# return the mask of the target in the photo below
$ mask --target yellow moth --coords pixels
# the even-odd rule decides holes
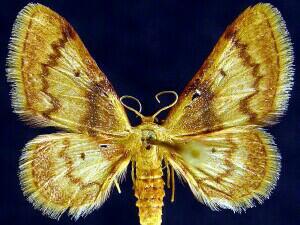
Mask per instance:
[[[28,143],[24,149],[20,161],[20,180],[23,191],[33,205],[51,218],[57,218],[65,212],[76,219],[89,213],[103,204],[114,186],[120,191],[119,183],[130,163],[132,167],[132,177],[141,225],[160,225],[161,221],[165,182],[162,174],[167,173],[167,186],[172,186],[172,201],[174,197],[174,173],[182,177],[198,200],[213,209],[224,208],[240,211],[253,206],[255,201],[261,202],[269,196],[276,183],[280,170],[280,156],[270,134],[261,128],[275,122],[286,110],[293,77],[293,53],[286,26],[278,10],[268,4],[258,4],[245,10],[225,31],[207,59],[179,97],[172,91],[161,92],[156,96],[158,101],[161,94],[174,94],[175,101],[149,117],[143,116],[140,111],[129,107],[123,102],[124,98],[135,98],[128,96],[118,97],[107,78],[91,57],[76,32],[66,20],[50,9],[39,4],[29,4],[19,13],[13,29],[7,68],[8,78],[13,87],[12,98],[14,110],[26,121],[36,126],[51,126],[61,128],[64,132],[39,136]],[[130,126],[124,107],[136,113],[141,119],[141,124],[135,127]],[[157,114],[171,107],[166,120],[161,123],[157,123]]]

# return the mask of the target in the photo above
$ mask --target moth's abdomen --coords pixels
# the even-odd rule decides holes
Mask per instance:
[[[162,213],[163,199],[165,194],[164,189],[164,182],[161,175],[163,175],[161,166],[156,169],[142,169],[137,166],[136,169],[136,178],[134,187],[135,191],[135,195],[137,198],[136,206],[139,208],[139,216],[141,225],[160,225],[162,220]]]

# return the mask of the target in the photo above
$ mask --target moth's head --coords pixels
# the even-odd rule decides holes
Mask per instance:
[[[160,103],[159,96],[163,95],[164,94],[172,94],[175,96],[175,100],[170,104],[160,109],[155,113],[151,116],[145,116],[141,114],[142,108],[142,106],[139,100],[136,98],[132,96],[125,95],[120,98],[120,101],[125,108],[133,112],[139,117],[141,118],[142,123],[152,123],[154,124],[159,122],[157,118],[158,115],[162,112],[172,107],[177,103],[178,99],[178,94],[174,91],[162,91],[155,95],[155,97],[158,103]],[[139,106],[139,110],[137,110],[125,104],[123,101],[126,97],[127,98],[134,100],[138,103]]]
[[[150,150],[152,148],[153,144],[153,142],[155,142],[157,138],[156,134],[153,130],[149,130],[145,129],[146,130],[142,130],[141,133],[142,134],[141,139],[142,143],[146,150]]]

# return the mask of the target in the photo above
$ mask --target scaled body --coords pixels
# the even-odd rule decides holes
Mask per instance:
[[[165,142],[166,136],[165,130],[152,122],[146,122],[135,128],[134,127],[133,135],[136,140],[131,142],[136,144],[140,143],[140,147],[135,147],[137,151],[133,156],[132,160],[133,166],[132,168],[133,172],[134,190],[137,201],[136,205],[139,209],[140,225],[154,225],[161,224],[161,220],[163,203],[163,199],[165,195],[164,189],[163,172],[162,168],[163,160],[163,154],[162,149],[159,149],[157,145],[152,145],[157,141]]]

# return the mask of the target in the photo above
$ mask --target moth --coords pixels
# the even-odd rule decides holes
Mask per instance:
[[[145,116],[138,110],[125,104],[124,99],[129,98],[136,99],[129,96],[118,97],[108,80],[87,51],[78,35],[67,21],[49,8],[39,4],[28,4],[18,15],[13,29],[8,60],[7,74],[12,86],[12,102],[15,112],[31,125],[42,127],[48,126],[61,128],[63,132],[38,136],[27,144],[22,153],[20,160],[20,181],[23,192],[36,208],[52,218],[58,218],[65,212],[76,219],[86,215],[102,205],[114,187],[120,191],[119,183],[125,175],[128,166],[131,165],[131,175],[141,225],[161,225],[162,211],[165,185],[172,188],[172,202],[174,198],[174,179],[175,173],[186,182],[197,199],[214,210],[221,208],[230,209],[238,212],[254,206],[256,202],[262,203],[268,197],[275,186],[280,172],[280,156],[272,137],[263,127],[274,124],[286,110],[293,82],[293,50],[286,26],[278,10],[271,5],[260,3],[245,10],[225,31],[203,65],[187,85],[179,97],[172,91],[165,91],[157,94],[157,101],[162,94],[174,94],[174,102],[164,107],[151,116]],[[135,112],[141,119],[140,125],[132,127],[125,112],[125,108]],[[171,108],[167,117],[163,122],[158,122],[157,116],[161,111]],[[166,183],[162,178],[166,173]]]

